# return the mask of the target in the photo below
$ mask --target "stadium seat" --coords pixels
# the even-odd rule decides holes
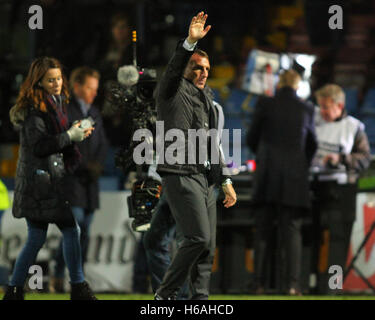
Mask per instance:
[[[346,103],[345,104],[346,109],[348,113],[349,114],[353,116],[357,116],[358,112],[358,89],[354,88],[344,88],[345,96]]]
[[[230,94],[224,105],[224,111],[225,115],[240,115],[242,112],[242,106],[247,97],[248,97],[249,93],[243,90],[236,89],[232,89]]]
[[[107,155],[105,160],[104,169],[103,175],[108,176],[116,176],[118,173],[119,168],[116,168],[115,164],[115,160],[116,150],[114,147],[110,146],[107,151]]]
[[[246,160],[249,159],[250,155],[247,149],[246,144],[246,134],[248,129],[250,118],[242,116],[226,116],[224,128],[229,129],[229,140],[230,152],[231,156],[234,152],[239,152],[239,148],[241,148],[241,163],[245,163]],[[234,142],[233,138],[233,129],[241,129],[241,141]],[[239,165],[241,164],[236,164]]]
[[[243,118],[245,117],[237,116],[227,116],[226,114],[224,128],[231,129],[241,129],[241,138],[244,134],[244,133],[247,129],[247,124],[246,119]]]
[[[6,177],[1,177],[1,179],[4,184],[8,190],[8,191],[10,190],[14,190],[15,186],[15,178],[11,177],[12,178]]]
[[[367,115],[362,118],[362,122],[364,123],[365,127],[365,131],[368,137],[371,149],[371,154],[375,154],[375,115]]]
[[[214,100],[222,106],[223,106],[223,101],[221,97],[220,92],[218,89],[212,89],[214,96]]]
[[[366,93],[364,98],[363,103],[360,109],[360,113],[361,117],[366,117],[367,115],[371,115],[375,116],[375,88],[370,88]]]
[[[255,94],[248,94],[248,95],[242,104],[242,111],[246,117],[247,117],[251,116],[254,111],[255,106],[258,100],[259,96]]]

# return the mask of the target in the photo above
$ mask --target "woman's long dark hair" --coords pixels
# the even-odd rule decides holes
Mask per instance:
[[[26,107],[31,105],[40,110],[44,112],[47,112],[46,104],[44,102],[44,96],[45,90],[38,84],[42,79],[48,70],[53,68],[57,68],[61,70],[63,82],[62,86],[62,90],[61,94],[65,96],[65,100],[69,98],[68,83],[63,73],[62,65],[57,59],[50,57],[41,57],[34,60],[31,65],[27,76],[25,80],[21,86],[19,94],[17,98],[16,105],[11,112],[17,112]]]

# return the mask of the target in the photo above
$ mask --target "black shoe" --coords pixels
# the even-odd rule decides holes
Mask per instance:
[[[86,281],[82,282],[84,283],[72,284],[71,285],[71,292],[70,299],[73,300],[98,300],[95,296],[91,289]]]
[[[24,291],[23,287],[11,286],[7,286],[6,291],[3,297],[3,300],[24,300]]]
[[[176,295],[173,295],[166,298],[164,298],[160,295],[157,293],[155,293],[154,298],[154,300],[176,300]]]

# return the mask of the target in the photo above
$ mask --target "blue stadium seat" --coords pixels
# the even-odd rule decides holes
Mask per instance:
[[[354,88],[344,88],[345,96],[346,103],[345,104],[346,109],[349,115],[357,116],[358,112],[358,89]]]
[[[238,148],[241,148],[241,164],[243,164],[248,158],[249,160],[250,155],[246,146],[246,134],[248,129],[249,121],[249,117],[239,116],[226,116],[224,128],[229,129],[229,138],[230,156],[235,152],[239,152]],[[233,129],[241,129],[241,140],[236,144],[236,148],[233,148]],[[240,164],[235,164],[239,166]]]
[[[1,179],[4,184],[8,190],[8,191],[13,190],[14,190],[15,186],[15,178],[11,178],[1,177]]]
[[[222,106],[223,106],[223,101],[221,97],[220,93],[218,89],[212,89],[214,97],[214,100]]]
[[[371,88],[366,92],[363,103],[361,107],[360,112],[361,117],[365,117],[368,115],[374,115],[375,117],[375,88]]]
[[[224,113],[226,114],[239,115],[242,111],[242,105],[245,100],[249,94],[249,93],[243,90],[236,89],[232,89],[230,94],[224,105]]]
[[[242,141],[245,134],[247,134],[245,132],[247,129],[247,124],[246,119],[243,118],[245,117],[235,116],[237,117],[227,116],[226,115],[225,120],[224,128],[231,129],[241,129],[241,135]]]
[[[246,117],[247,117],[251,116],[254,111],[256,103],[257,103],[259,96],[255,94],[249,94],[246,98],[242,105],[242,111]]]
[[[117,173],[118,170],[115,165],[115,158],[116,150],[114,147],[110,146],[107,151],[107,153],[104,166],[104,170],[103,174],[106,176],[115,176],[118,172]]]
[[[368,137],[371,148],[371,154],[375,154],[375,115],[367,115],[362,118],[362,120],[365,126],[365,131]]]

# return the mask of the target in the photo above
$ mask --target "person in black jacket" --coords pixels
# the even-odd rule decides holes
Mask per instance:
[[[223,179],[219,162],[213,161],[213,155],[217,155],[215,147],[210,150],[203,144],[197,143],[188,137],[188,131],[200,130],[204,132],[207,138],[209,129],[217,129],[217,113],[213,105],[212,97],[206,83],[210,66],[208,55],[202,50],[194,50],[197,41],[203,38],[212,26],[205,27],[207,16],[202,12],[192,18],[189,29],[189,34],[183,43],[179,44],[174,55],[170,61],[156,91],[156,100],[158,119],[164,122],[165,131],[172,129],[185,139],[173,143],[167,137],[164,142],[164,152],[159,154],[157,171],[162,177],[162,186],[169,205],[179,233],[179,245],[176,253],[155,295],[155,300],[168,300],[175,299],[177,292],[190,275],[191,299],[208,299],[210,278],[216,240],[216,200],[214,192],[215,182],[222,182],[223,190],[225,194],[224,206],[229,207],[234,205],[236,201],[236,194],[229,178]],[[197,152],[192,160],[193,151]]]
[[[27,241],[16,261],[12,277],[3,299],[8,300],[24,300],[24,294],[23,288],[30,267],[34,262],[39,251],[45,242],[49,223],[56,223],[63,235],[63,245],[64,255],[70,274],[72,290],[71,291],[71,300],[97,300],[84,278],[82,268],[79,235],[80,231],[72,213],[70,204],[64,193],[64,178],[66,171],[71,173],[79,166],[80,154],[75,143],[83,140],[91,134],[92,128],[82,129],[80,121],[69,128],[68,118],[66,112],[66,102],[69,97],[60,62],[54,58],[42,57],[33,61],[26,78],[21,87],[16,104],[10,111],[11,122],[20,129],[20,151],[16,173],[13,208],[12,213],[15,218],[26,218],[28,233]]]
[[[255,281],[258,294],[263,291],[265,283],[265,269],[266,248],[273,231],[273,222],[278,219],[279,235],[279,243],[285,248],[287,279],[287,289],[289,294],[299,294],[299,279],[300,275],[302,242],[301,237],[301,228],[303,212],[310,207],[308,175],[309,166],[317,147],[313,118],[314,112],[313,106],[302,101],[295,95],[301,77],[293,70],[288,70],[281,74],[277,92],[275,97],[267,97],[260,99],[256,106],[252,122],[247,137],[247,144],[256,155],[257,167],[255,173],[252,199],[256,209],[255,262]]]
[[[94,216],[94,211],[99,208],[99,185],[98,180],[104,165],[108,144],[102,123],[100,112],[93,103],[96,96],[99,84],[100,74],[95,70],[88,67],[78,67],[72,71],[70,78],[70,85],[73,95],[71,100],[67,108],[68,118],[71,123],[90,117],[95,121],[95,129],[89,139],[76,144],[82,156],[80,165],[72,175],[67,175],[66,180],[67,180],[65,194],[71,205],[74,216],[81,230],[81,241],[82,257],[83,267],[86,260],[88,245],[90,226]],[[62,242],[55,256],[55,273],[50,282],[50,291],[59,292],[64,292],[64,272],[65,266],[63,258]]]

